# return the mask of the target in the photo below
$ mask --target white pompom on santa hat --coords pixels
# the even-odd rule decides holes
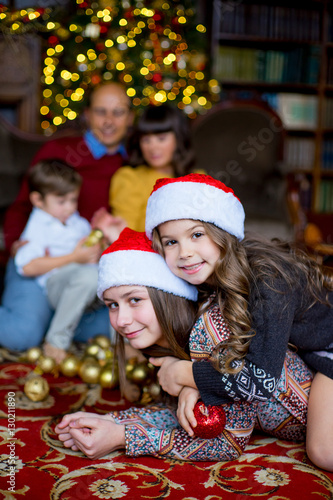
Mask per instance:
[[[147,237],[151,239],[154,228],[164,222],[183,219],[192,219],[211,223],[236,237],[241,241],[244,237],[244,225],[245,215],[243,207],[231,188],[211,176],[203,174],[191,174],[173,179],[167,178],[158,179],[148,200],[146,212],[146,222],[145,226]]]
[[[152,243],[147,237],[144,232],[138,232],[126,227],[121,233],[118,239],[104,251],[99,261],[97,295],[102,301],[104,291],[112,287],[127,285],[135,285],[151,287],[185,298],[196,302],[198,293],[196,288],[173,274],[168,267],[164,260],[152,247]]]

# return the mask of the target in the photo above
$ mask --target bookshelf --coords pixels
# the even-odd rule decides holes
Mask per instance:
[[[237,0],[229,1],[213,0],[209,12],[211,35],[212,75],[221,85],[222,98],[232,95],[247,96],[252,94],[265,100],[280,114],[286,130],[283,173],[289,176],[295,176],[299,181],[303,209],[308,213],[318,213],[333,214],[333,3],[329,0],[304,0],[301,4],[295,0],[275,0],[271,1],[253,0]]]

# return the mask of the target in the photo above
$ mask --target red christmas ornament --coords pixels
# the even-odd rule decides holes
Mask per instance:
[[[153,76],[152,81],[155,83],[160,82],[162,79],[162,75],[159,73],[155,73]]]
[[[163,17],[161,13],[157,11],[155,11],[155,14],[153,16],[154,21],[157,22],[161,21]]]
[[[51,45],[55,45],[59,43],[59,38],[54,35],[51,35],[48,39],[49,44]]]
[[[125,18],[129,19],[134,17],[134,8],[129,8],[125,13],[125,15],[124,13]]]
[[[101,79],[102,78],[98,75],[93,75],[91,78],[91,83],[94,85],[96,85],[100,83]]]
[[[198,401],[195,406],[193,411],[197,422],[197,426],[193,430],[196,436],[205,439],[211,439],[216,437],[221,434],[225,426],[226,422],[226,416],[222,406],[214,406],[210,405],[206,406],[202,401]]]

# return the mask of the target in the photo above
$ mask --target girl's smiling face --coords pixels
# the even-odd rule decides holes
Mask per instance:
[[[143,349],[155,344],[165,347],[169,347],[163,336],[161,328],[157,320],[153,306],[146,287],[142,286],[134,286],[124,285],[117,287],[112,287],[103,292],[103,297],[104,301],[109,310],[110,321],[113,328],[122,336],[128,340],[131,346],[137,349]]]
[[[143,135],[140,140],[140,147],[144,158],[148,165],[152,168],[165,173],[172,173],[172,167],[173,159],[177,146],[177,140],[174,132],[170,131],[160,133]]]
[[[202,222],[188,219],[180,219],[182,220],[169,221],[159,225],[158,228],[164,252],[167,265],[174,274],[194,285],[198,285],[211,282],[211,278],[215,270],[215,266],[220,256],[220,249],[207,234]]]

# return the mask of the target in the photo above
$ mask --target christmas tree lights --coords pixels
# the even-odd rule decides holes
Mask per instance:
[[[75,119],[85,106],[85,95],[87,90],[103,82],[118,81],[125,85],[135,108],[172,101],[191,118],[205,112],[218,100],[220,89],[217,81],[208,79],[207,59],[205,49],[206,27],[195,23],[194,0],[154,0],[149,1],[129,0],[102,0],[96,1],[76,0],[76,7],[71,14],[66,14],[58,9],[27,9],[14,12],[4,6],[0,7],[1,30],[7,35],[38,31],[43,39],[44,52],[41,78],[42,94],[40,111],[42,128],[48,135],[67,121]]]

